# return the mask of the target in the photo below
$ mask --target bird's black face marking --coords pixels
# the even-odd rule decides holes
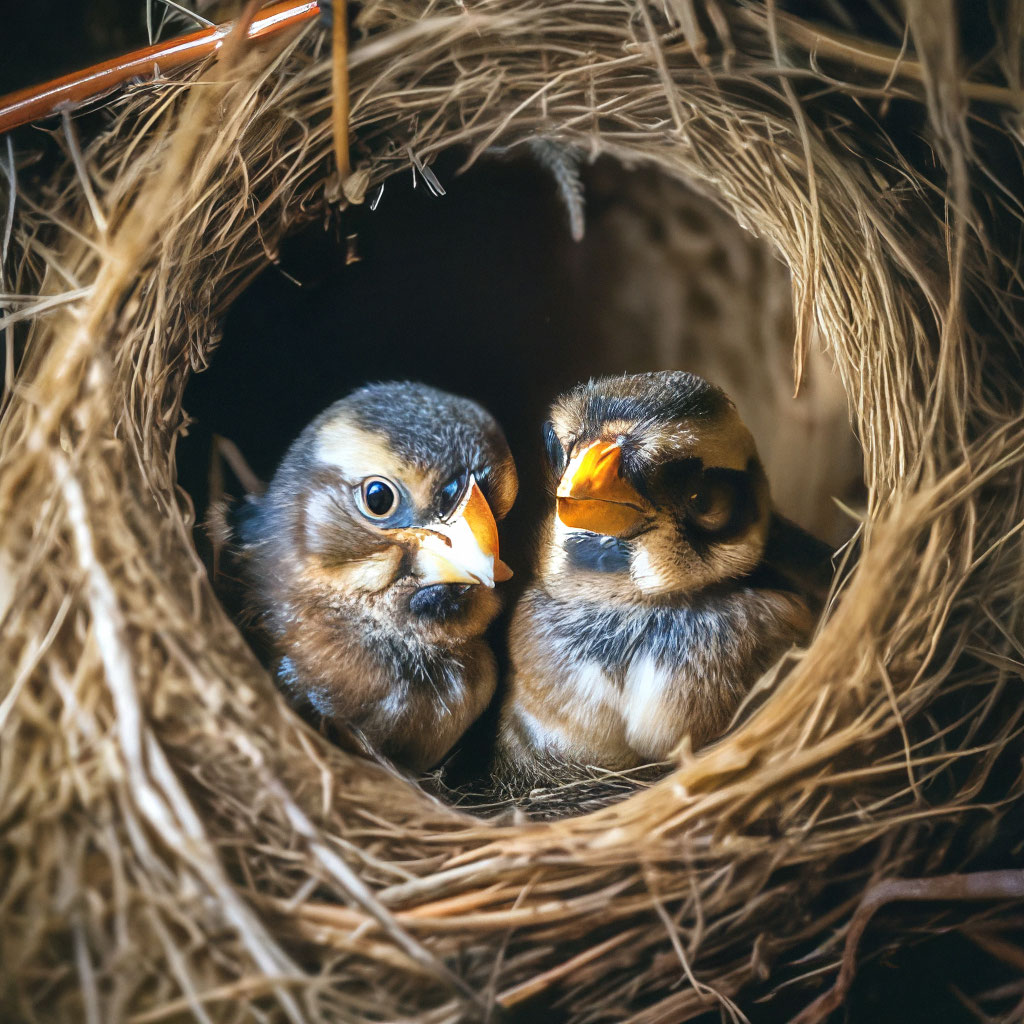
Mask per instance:
[[[651,468],[650,463],[632,437],[621,437],[619,441],[621,454],[621,473],[624,479],[644,498],[653,503],[650,484],[650,476]]]
[[[556,480],[560,479],[566,465],[566,452],[556,434],[552,423],[548,420],[543,427],[543,432],[545,451],[553,475]]]
[[[689,501],[688,514],[695,524],[709,534],[718,534],[729,526],[738,508],[738,493],[734,481],[724,479],[712,471],[702,475],[702,479],[696,485]]]
[[[617,538],[592,534],[573,534],[566,539],[565,548],[569,558],[570,565],[575,568],[604,573],[620,573],[629,571],[631,552],[628,542]]]
[[[719,467],[703,468],[700,459],[688,458],[664,464],[657,475],[656,486],[658,501],[677,511],[676,516],[697,550],[701,551],[713,544],[730,540],[744,533],[759,517],[759,509],[754,477],[759,465],[753,458],[749,461],[746,470],[736,470]]]
[[[443,622],[456,617],[464,611],[467,595],[470,590],[470,584],[436,584],[417,589],[410,599],[409,606],[413,614],[425,619]]]

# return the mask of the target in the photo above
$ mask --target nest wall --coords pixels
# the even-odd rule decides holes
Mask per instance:
[[[14,1020],[457,1020],[544,1010],[570,1020],[684,1021],[716,1008],[739,1018],[764,994],[796,991],[806,1003],[831,983],[857,906],[880,902],[879,880],[1013,868],[1021,742],[1023,418],[1015,196],[994,171],[989,152],[1020,155],[1019,94],[991,82],[981,92],[963,79],[952,4],[906,4],[913,59],[843,67],[823,68],[801,22],[759,5],[496,0],[468,5],[369,2],[360,8],[350,61],[354,175],[338,183],[331,158],[330,64],[325,34],[314,27],[280,50],[247,55],[229,43],[217,63],[177,79],[137,85],[109,103],[109,125],[82,151],[70,122],[57,136],[66,157],[48,179],[22,173],[5,270],[19,297],[3,320],[9,362],[0,437],[0,612],[2,616],[0,1006]],[[217,602],[192,543],[192,508],[174,481],[184,383],[214,356],[218,319],[290,231],[333,206],[357,203],[390,174],[460,145],[473,161],[489,148],[535,138],[680,177],[778,250],[792,272],[797,377],[814,337],[835,361],[863,447],[868,499],[854,566],[841,566],[828,612],[808,650],[790,656],[755,689],[756,711],[725,739],[696,755],[684,749],[671,777],[617,805],[579,818],[547,823],[486,823],[430,798],[397,774],[324,742],[293,717]],[[923,919],[894,914],[877,946],[960,926],[1000,960],[1001,922],[973,905]],[[934,152],[896,142],[872,116],[883,97],[915,115]],[[1014,82],[1020,27],[999,36],[989,67]],[[850,979],[846,975],[806,1019],[822,1018]]]

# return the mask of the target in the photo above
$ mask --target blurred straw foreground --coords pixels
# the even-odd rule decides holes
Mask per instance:
[[[960,1004],[991,1020],[1021,1013],[1021,735],[1024,728],[1024,369],[1021,364],[1022,25],[1019,4],[974,8],[971,37],[960,33],[952,0],[907,0],[891,17],[907,23],[903,50],[741,0],[366,0],[356,11],[349,66],[352,173],[339,183],[333,158],[330,33],[314,22],[278,46],[249,53],[227,44],[216,62],[129,87],[108,101],[108,125],[78,148],[72,120],[56,129],[66,156],[50,174],[0,174],[5,313],[0,318],[6,361],[0,448],[0,1014],[9,1021],[446,1021],[511,1018],[660,1023],[701,1017],[825,1020],[864,963],[900,945],[956,934],[992,967],[957,982]],[[632,798],[579,818],[514,825],[482,821],[436,801],[390,771],[328,744],[294,718],[216,600],[192,543],[192,506],[174,482],[183,386],[214,354],[219,318],[291,231],[340,203],[361,203],[388,175],[461,146],[469,157],[538,137],[682,178],[778,249],[793,274],[797,376],[813,340],[834,358],[863,447],[868,499],[855,568],[839,573],[830,610],[811,647],[761,683],[759,709],[728,737]],[[913,130],[897,139],[881,123],[893,103]]]

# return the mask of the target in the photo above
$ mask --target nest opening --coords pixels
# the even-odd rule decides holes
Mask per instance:
[[[610,157],[571,169],[577,184],[570,195],[551,172],[547,154],[490,159],[458,175],[463,153],[449,151],[435,164],[434,179],[447,185],[443,196],[402,174],[388,180],[373,208],[355,207],[328,223],[309,226],[282,240],[278,256],[233,303],[223,319],[222,338],[208,368],[190,379],[182,400],[191,428],[176,450],[178,479],[193,500],[200,525],[225,468],[228,494],[238,497],[243,487],[215,451],[215,436],[233,441],[257,478],[268,481],[286,448],[307,422],[333,401],[369,381],[409,378],[471,397],[493,412],[505,430],[520,472],[520,497],[502,528],[502,556],[515,567],[516,579],[505,590],[505,612],[490,632],[503,663],[509,611],[531,572],[535,534],[547,509],[539,429],[555,396],[591,376],[658,369],[689,369],[725,387],[754,431],[780,510],[835,545],[849,537],[855,522],[838,508],[863,504],[861,454],[849,422],[846,397],[827,356],[815,351],[797,396],[793,395],[791,358],[794,327],[789,273],[772,248],[683,181],[657,170],[632,168]],[[473,761],[485,767],[492,723],[487,715],[469,735],[457,775],[473,777]],[[196,543],[205,554],[206,536],[199,524]],[[581,217],[586,230],[574,240],[573,226]]]

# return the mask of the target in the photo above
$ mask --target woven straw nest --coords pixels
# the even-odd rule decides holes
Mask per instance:
[[[22,172],[6,252],[8,370],[0,437],[0,681],[0,1005],[5,1020],[465,1020],[525,1011],[542,1019],[680,1021],[712,1011],[761,1019],[813,1003],[804,1019],[822,1019],[846,989],[858,956],[957,928],[995,963],[1020,963],[1006,898],[1021,899],[1019,830],[1024,584],[1024,376],[1020,363],[1019,281],[1020,23],[996,24],[994,48],[965,78],[951,3],[908,2],[905,51],[837,37],[753,3],[514,0],[428,4],[369,0],[360,8],[350,64],[355,173],[343,185],[353,203],[393,172],[458,145],[470,155],[537,136],[659,168],[696,186],[777,248],[793,272],[797,367],[814,328],[836,361],[863,447],[869,506],[851,563],[810,648],[763,682],[761,707],[731,734],[632,798],[580,818],[509,825],[478,820],[313,734],[290,713],[217,601],[192,543],[191,507],[174,483],[184,384],[212,358],[218,318],[289,231],[339,200],[332,150],[329,36],[314,25],[275,51],[226,52],[217,64],[119,95],[103,132],[44,179]],[[895,140],[874,119],[895,103],[914,130]],[[937,899],[886,907],[884,929],[866,918],[889,899]]]

